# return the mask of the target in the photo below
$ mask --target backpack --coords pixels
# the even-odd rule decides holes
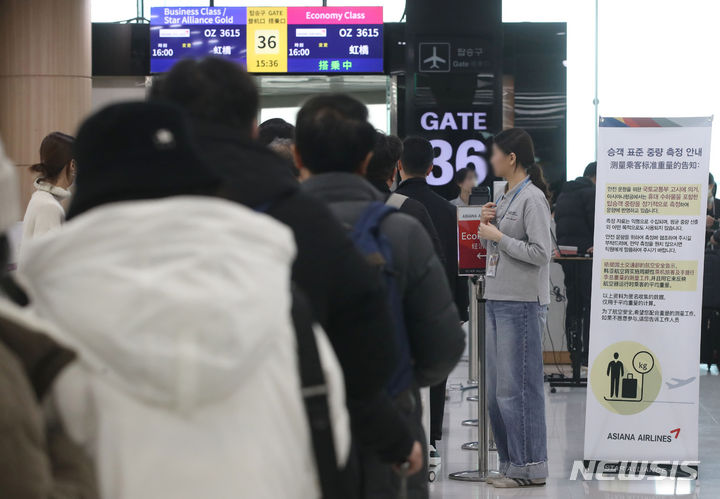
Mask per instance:
[[[350,237],[356,247],[372,267],[378,270],[385,289],[388,306],[392,316],[395,329],[395,343],[398,354],[398,364],[386,387],[389,394],[394,397],[407,389],[412,384],[414,375],[411,359],[410,346],[404,318],[403,301],[399,291],[396,279],[397,274],[394,270],[392,248],[388,239],[380,230],[380,226],[383,220],[389,215],[397,212],[397,208],[378,202],[372,202],[363,212],[351,229]]]

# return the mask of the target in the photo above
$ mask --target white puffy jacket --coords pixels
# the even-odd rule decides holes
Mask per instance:
[[[57,339],[75,349],[81,360],[58,379],[55,391],[56,406],[71,436],[86,447],[96,462],[103,499],[315,498],[320,496],[307,419],[302,402],[290,308],[290,269],[295,250],[291,231],[270,218],[224,200],[196,197],[176,197],[162,200],[116,203],[94,209],[66,224],[62,230],[34,240],[28,247],[22,278],[38,314],[58,325]],[[315,333],[331,393],[331,408],[339,464],[345,463],[350,440],[341,371],[327,338],[319,328]]]

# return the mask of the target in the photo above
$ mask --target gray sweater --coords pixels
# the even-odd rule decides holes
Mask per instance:
[[[481,242],[487,248],[488,256],[498,252],[499,259],[495,277],[487,277],[484,298],[494,300],[536,302],[545,305],[549,304],[549,264],[552,254],[552,247],[550,227],[551,217],[549,205],[542,191],[530,183],[521,182],[505,194],[498,202],[496,223],[503,236],[499,243],[485,240]]]

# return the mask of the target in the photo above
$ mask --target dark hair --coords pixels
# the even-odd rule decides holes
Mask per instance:
[[[38,173],[40,179],[51,181],[56,180],[65,168],[73,159],[73,148],[75,140],[72,136],[59,132],[52,132],[43,139],[40,148],[40,163],[30,166],[31,171]]]
[[[466,168],[462,168],[456,172],[454,180],[455,182],[458,186],[463,183],[464,183],[470,173],[476,174],[477,175],[475,170],[474,169]]]
[[[715,183],[713,174],[711,173],[709,173],[709,180],[708,185],[714,184]]]
[[[597,163],[595,162],[590,162],[586,167],[583,174],[584,177],[592,178],[596,177]]]
[[[355,98],[345,94],[323,94],[310,98],[298,112],[296,128],[296,149],[305,166],[313,173],[321,173],[335,171],[356,172],[363,161],[374,148],[376,131],[368,121],[368,111],[366,106]]]
[[[540,189],[549,201],[551,199],[551,195],[541,167],[535,163],[535,158],[534,145],[531,137],[525,130],[518,128],[511,128],[501,132],[494,137],[493,142],[496,146],[506,154],[515,153],[517,164],[525,169],[531,181],[536,187]]]
[[[403,152],[401,158],[403,169],[410,175],[424,176],[433,164],[434,158],[434,152],[433,147],[429,140],[418,136],[408,136],[403,143]]]
[[[240,130],[249,137],[258,112],[259,96],[253,78],[239,65],[224,59],[209,57],[199,60],[184,59],[176,63],[166,75],[160,77],[153,83],[150,93],[150,99],[170,101],[183,107],[193,118],[220,124]]]
[[[276,139],[289,139],[292,141],[294,138],[295,126],[280,118],[270,118],[258,126],[258,141],[263,145],[268,145]]]
[[[114,202],[184,195],[212,195],[218,192],[222,182],[218,174],[208,165],[203,162],[190,132],[191,126],[184,111],[177,106],[168,103],[134,101],[109,105],[87,118],[79,129],[75,148],[79,167],[76,183],[76,192],[69,207],[67,219],[71,219],[95,207]]]
[[[373,155],[367,167],[366,177],[370,182],[383,184],[389,180],[402,154],[403,148],[403,143],[396,135],[386,135],[381,132],[377,132],[375,146],[373,151]]]
[[[294,158],[292,148],[293,143],[291,138],[275,138],[267,147],[283,159],[289,166],[291,172],[295,178],[299,177],[300,172],[294,163]]]

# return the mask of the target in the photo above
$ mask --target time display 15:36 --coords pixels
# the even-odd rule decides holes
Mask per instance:
[[[255,67],[261,69],[266,69],[275,68],[279,67],[279,61],[276,59],[257,59],[256,62]]]

